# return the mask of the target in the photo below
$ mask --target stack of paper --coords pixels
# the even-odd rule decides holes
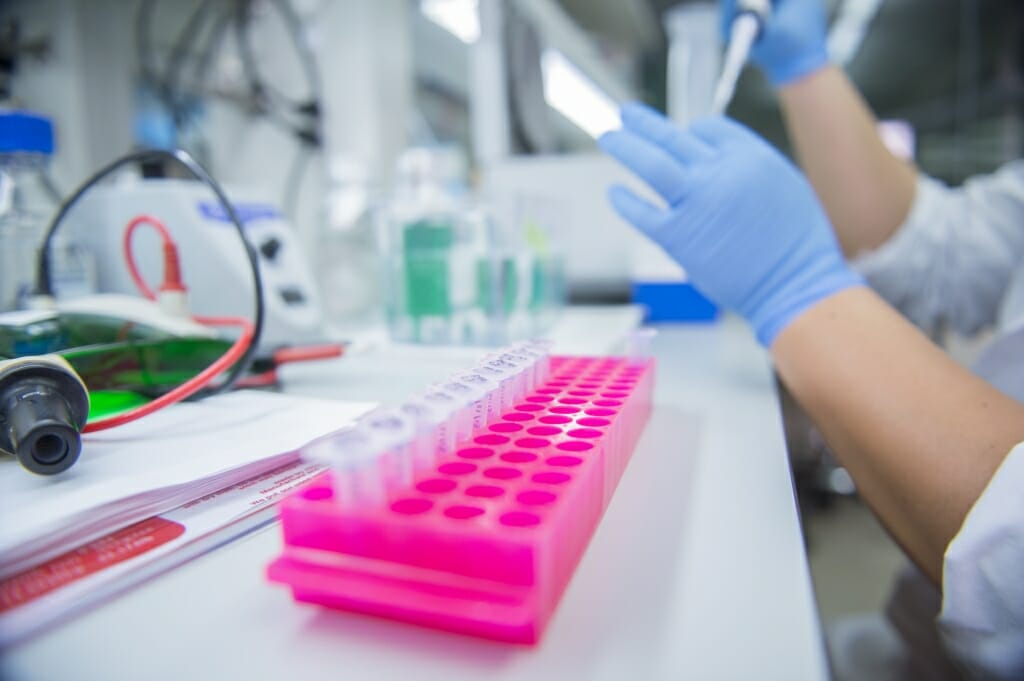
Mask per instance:
[[[220,545],[272,521],[276,514],[275,502],[318,475],[324,469],[320,465],[299,461],[187,503],[171,511],[140,521],[73,549],[32,568],[0,581],[0,650],[54,624],[67,622],[71,617]]]
[[[50,477],[32,475],[10,457],[0,463],[0,581],[108,534],[298,461],[300,447],[319,436],[347,426],[375,405],[302,398],[262,392],[241,391],[192,403],[179,404],[128,425],[85,437],[80,460],[65,473]]]

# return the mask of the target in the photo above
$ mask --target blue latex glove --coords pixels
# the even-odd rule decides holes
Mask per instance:
[[[788,160],[749,129],[722,117],[708,118],[682,130],[648,107],[632,103],[622,108],[623,129],[604,134],[598,145],[649,184],[669,205],[659,208],[618,184],[609,190],[609,199],[617,212],[660,246],[685,269],[696,288],[716,302],[740,313],[752,324],[761,343],[768,347],[783,328],[812,305],[838,291],[863,282],[846,264],[825,214],[808,182]]]
[[[826,22],[821,0],[772,0],[772,12],[760,36],[752,48],[751,59],[761,68],[775,87],[792,82],[819,69],[828,63],[826,40]],[[736,13],[737,0],[720,0],[719,5],[724,40],[728,40],[731,23]]]

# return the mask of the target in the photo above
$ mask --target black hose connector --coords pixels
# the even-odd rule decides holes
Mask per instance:
[[[54,355],[41,355],[0,362],[0,451],[16,456],[26,469],[41,475],[52,475],[65,471],[77,461],[81,451],[81,431],[87,420],[89,404],[88,392],[81,379],[64,359]]]

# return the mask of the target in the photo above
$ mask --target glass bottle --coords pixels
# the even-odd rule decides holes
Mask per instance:
[[[46,169],[54,148],[52,123],[45,117],[28,111],[0,110],[0,310],[25,309],[35,288],[36,267],[48,208],[44,202],[45,196],[38,190],[40,173]]]
[[[485,330],[484,316],[478,304],[476,266],[488,243],[487,223],[464,197],[465,190],[461,185],[461,167],[454,150],[415,148],[405,152],[399,162],[398,177],[394,194],[381,212],[378,224],[378,242],[385,271],[385,296],[389,329],[395,341],[431,344],[459,344],[480,342]]]

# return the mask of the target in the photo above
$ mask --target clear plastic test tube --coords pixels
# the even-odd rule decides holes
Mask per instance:
[[[457,443],[469,439],[475,428],[474,423],[477,419],[478,401],[477,393],[473,388],[453,379],[431,386],[428,390],[427,396],[444,394],[458,401],[459,405],[455,420],[455,439]]]
[[[540,387],[537,383],[537,377],[536,373],[538,356],[525,353],[514,347],[510,347],[503,350],[498,354],[498,358],[522,369],[527,394],[535,390]]]
[[[411,419],[416,430],[413,452],[414,470],[419,473],[432,469],[439,458],[447,457],[454,449],[454,425],[452,417],[455,410],[454,400],[449,401],[449,408],[435,400],[429,400],[423,397],[413,397],[398,408],[400,412]]]
[[[301,454],[303,459],[320,463],[329,467],[332,473],[333,501],[343,508],[371,507],[383,504],[386,498],[385,486],[379,466],[378,454],[373,445],[373,439],[362,428],[353,427],[321,437],[302,448]]]
[[[468,387],[472,393],[473,413],[473,430],[480,429],[500,416],[502,407],[500,389],[500,384],[477,371],[471,371],[451,377],[450,381]]]
[[[380,454],[381,471],[385,487],[390,494],[412,484],[414,470],[413,459],[413,450],[416,431],[411,419],[392,408],[381,408],[370,413],[360,419],[359,424],[372,439],[372,445]]]
[[[657,333],[656,329],[646,328],[642,328],[631,331],[626,339],[625,346],[625,352],[628,364],[639,364],[651,356],[651,344]]]
[[[498,360],[490,360],[482,363],[475,368],[475,372],[493,380],[500,385],[501,405],[499,413],[503,413],[512,408],[524,394],[520,389],[519,380],[514,367]]]
[[[550,362],[551,352],[554,342],[546,339],[532,339],[522,344],[523,348],[528,348],[540,354],[541,358],[539,362],[541,377],[540,383],[546,382],[550,375]]]
[[[543,365],[546,360],[546,356],[524,343],[511,346],[508,353],[518,357],[523,357],[527,358],[529,362],[530,388],[531,392],[542,386],[546,378],[543,374]]]
[[[493,354],[487,355],[487,366],[506,371],[512,375],[515,387],[515,402],[519,402],[524,397],[530,393],[529,358],[507,352]]]

